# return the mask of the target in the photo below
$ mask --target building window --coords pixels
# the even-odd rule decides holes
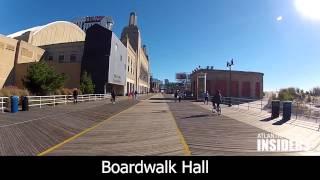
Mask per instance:
[[[53,56],[49,55],[51,56],[48,56],[48,61],[53,61]]]
[[[72,54],[70,57],[70,62],[73,63],[77,62],[77,58],[75,54]]]
[[[129,73],[130,71],[130,57],[128,56],[127,70]]]
[[[59,59],[58,57],[59,63],[64,63],[65,61],[64,62],[65,58],[64,55],[59,55]]]
[[[122,55],[120,55],[120,60],[122,63]]]

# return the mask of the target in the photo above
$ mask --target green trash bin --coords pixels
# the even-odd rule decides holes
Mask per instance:
[[[291,120],[292,106],[292,101],[284,101],[283,104],[283,119],[284,121],[288,121]]]
[[[273,100],[272,103],[272,112],[271,119],[275,119],[279,117],[280,113],[280,101],[278,100]]]
[[[22,111],[29,111],[29,104],[28,97],[27,96],[23,96],[22,99]]]

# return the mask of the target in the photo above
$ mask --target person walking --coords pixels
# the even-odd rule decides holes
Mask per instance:
[[[77,87],[75,90],[74,88],[73,95],[74,101],[73,99],[74,104],[77,104],[78,102],[78,92]]]
[[[134,92],[135,100],[137,100],[137,96],[138,92],[136,91]]]
[[[179,103],[181,103],[182,97],[182,93],[179,93],[178,97]]]
[[[205,96],[204,104],[207,104],[208,106],[209,100],[209,96],[210,96],[208,91],[206,91]]]
[[[112,100],[111,98],[112,105],[113,104],[115,104],[116,99],[116,95],[115,90],[112,90],[111,95]]]
[[[178,91],[176,91],[174,95],[174,99],[176,103],[177,101],[178,95]]]

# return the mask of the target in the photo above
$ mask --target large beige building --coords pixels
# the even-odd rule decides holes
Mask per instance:
[[[128,51],[127,73],[126,94],[133,91],[137,91],[139,93],[145,93],[149,92],[150,84],[150,73],[149,58],[147,53],[146,46],[142,46],[142,41],[141,34],[139,28],[137,24],[137,17],[135,13],[130,13],[129,25],[124,28],[121,35],[121,39],[125,46],[127,47]]]
[[[23,88],[22,80],[27,73],[28,67],[33,63],[39,62],[41,60],[45,61],[55,69],[59,73],[63,73],[68,77],[64,87],[71,88],[79,88],[80,84],[81,71],[84,69],[83,62],[86,40],[86,33],[79,27],[71,22],[61,21],[57,21],[43,26],[39,26],[20,31],[7,36],[0,35],[0,88],[11,85]],[[149,92],[150,82],[150,77],[149,58],[147,53],[146,46],[142,46],[142,41],[139,29],[137,25],[137,17],[135,13],[131,13],[129,23],[124,29],[121,36],[121,41],[124,45],[126,49],[127,58],[124,58],[126,70],[125,79],[125,86],[121,85],[124,90],[121,94],[125,94],[136,91],[139,93],[145,93]],[[120,72],[120,69],[111,69],[114,71]]]
[[[137,66],[138,68],[137,54],[129,42],[129,38],[128,38],[123,41],[124,44],[127,48],[128,56],[126,74],[127,72],[126,79],[126,93],[129,93],[135,91],[137,86]]]
[[[2,35],[0,35],[0,87],[1,89],[4,85],[8,85],[10,81],[13,82],[14,80],[13,74],[15,61],[15,57],[17,44],[18,41],[10,38],[8,38]]]
[[[24,30],[18,32],[10,35],[8,35],[8,37],[16,39],[25,41],[34,46],[38,46],[39,47],[47,45],[65,43],[81,41],[85,41],[85,32],[76,25],[70,22],[64,21],[56,21],[43,26],[39,26]]]
[[[83,52],[85,37],[85,33],[76,25],[72,23],[64,21],[57,21],[43,26],[39,26],[28,29],[9,35],[6,37],[2,37],[2,40],[6,38],[7,44],[11,44],[13,51],[7,52],[3,56],[11,56],[17,51],[16,59],[3,58],[7,60],[0,62],[7,64],[7,67],[0,71],[2,74],[3,79],[8,79],[6,85],[14,85],[20,88],[23,88],[22,79],[26,75],[28,66],[34,62],[38,62],[41,58],[46,61],[59,73],[63,73],[68,77],[64,87],[71,88],[78,88],[80,84],[80,79],[81,61]],[[15,75],[12,79],[9,76],[10,67],[15,70]],[[0,87],[2,87],[6,84],[2,83]]]
[[[44,50],[38,47],[32,45],[24,41],[10,38],[0,35],[0,89],[4,86],[17,86],[21,88],[23,87],[22,80],[25,75],[27,71],[27,68],[29,64],[38,62],[42,57],[44,53]]]

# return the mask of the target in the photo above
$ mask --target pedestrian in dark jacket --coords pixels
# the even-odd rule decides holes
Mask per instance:
[[[73,92],[74,104],[78,103],[78,90],[76,89],[75,88]]]
[[[175,103],[177,100],[178,96],[178,92],[176,91],[174,95]]]
[[[179,93],[178,97],[179,103],[181,103],[182,97],[182,93]]]
[[[136,90],[134,93],[135,99],[137,99],[137,96],[138,92]]]
[[[111,100],[113,104],[115,104],[116,98],[116,94],[114,90],[112,90],[111,95],[112,100],[111,98]]]
[[[219,90],[218,90],[215,95],[214,97],[214,101],[217,106],[217,108],[221,106],[220,105],[222,102],[222,96]]]

